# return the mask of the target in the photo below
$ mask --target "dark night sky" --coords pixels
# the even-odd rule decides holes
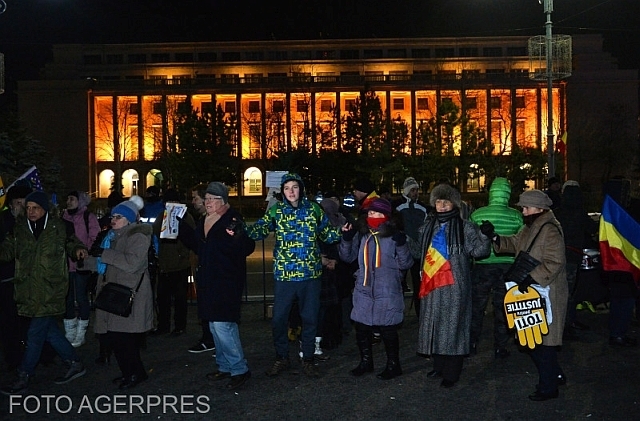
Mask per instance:
[[[364,0],[280,0],[276,2],[263,1],[161,0],[6,0],[8,10],[0,16],[0,51],[5,54],[8,88],[17,80],[35,78],[46,59],[51,43],[101,43],[242,40],[392,37],[524,35],[544,35],[545,17],[543,7],[535,0],[402,0],[398,1]],[[640,0],[555,0],[552,18],[554,34],[601,33],[605,38],[605,48],[617,57],[622,68],[638,68],[640,64]]]

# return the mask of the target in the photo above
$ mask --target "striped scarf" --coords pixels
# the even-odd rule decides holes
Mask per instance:
[[[369,260],[369,250],[370,244],[369,239],[373,238],[374,242],[373,245],[375,248],[374,252],[375,254],[374,262],[375,268],[380,267],[381,263],[381,257],[379,241],[377,235],[379,231],[370,230],[369,236],[365,238],[364,250],[363,251],[364,273],[363,286],[368,286],[368,278],[369,270],[371,263]]]

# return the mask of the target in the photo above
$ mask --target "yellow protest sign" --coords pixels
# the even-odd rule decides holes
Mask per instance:
[[[545,304],[541,296],[535,288],[529,287],[526,293],[521,293],[516,285],[507,290],[504,301],[504,307],[509,328],[516,328],[519,342],[521,346],[527,346],[531,349],[542,343],[542,336],[548,334],[548,326],[545,314]]]

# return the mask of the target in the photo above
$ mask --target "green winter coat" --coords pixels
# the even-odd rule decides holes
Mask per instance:
[[[82,242],[72,234],[68,236],[65,222],[50,213],[43,231],[37,240],[30,229],[26,218],[22,217],[17,220],[13,234],[10,234],[0,246],[0,261],[5,262],[16,259],[16,269],[14,281],[15,299],[19,315],[27,317],[42,317],[59,315],[65,313],[65,300],[68,289],[68,277],[67,256],[72,256],[74,260],[77,249],[86,249]]]

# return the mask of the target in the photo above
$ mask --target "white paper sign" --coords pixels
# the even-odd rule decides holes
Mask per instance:
[[[177,218],[182,218],[186,212],[187,208],[185,204],[168,202],[165,206],[165,212],[164,210],[160,234],[160,239],[176,239],[178,236],[178,232],[179,222]]]

